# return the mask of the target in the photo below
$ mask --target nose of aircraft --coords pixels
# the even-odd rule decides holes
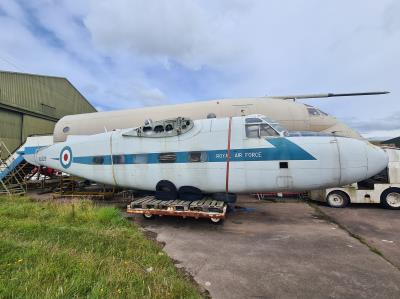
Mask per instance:
[[[377,174],[387,167],[388,165],[389,159],[387,153],[382,149],[378,147],[371,144],[367,147],[367,162],[368,160],[367,169],[367,178],[369,178]]]

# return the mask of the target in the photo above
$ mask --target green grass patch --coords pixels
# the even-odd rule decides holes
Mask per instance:
[[[177,270],[170,258],[166,256],[158,245],[144,236],[134,224],[124,219],[118,209],[110,207],[96,207],[91,202],[82,200],[65,203],[53,202],[35,202],[27,198],[8,198],[0,197],[0,298],[200,298],[201,296],[197,288]]]

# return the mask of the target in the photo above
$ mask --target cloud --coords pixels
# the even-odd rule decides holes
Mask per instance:
[[[212,98],[241,97],[287,94],[389,90],[391,95],[327,100],[310,100],[306,102],[342,119],[355,128],[367,133],[376,130],[393,130],[400,120],[392,113],[399,110],[400,45],[399,0],[365,0],[320,2],[316,0],[249,1],[233,0],[157,0],[116,0],[111,2],[103,0],[41,0],[35,1],[3,0],[0,4],[0,68],[67,77],[96,107],[105,110],[183,102]]]
[[[93,40],[97,46],[107,53],[115,53],[129,51],[143,57],[154,58],[167,67],[172,60],[196,71],[205,65],[219,66],[229,63],[245,50],[245,46],[237,44],[234,37],[235,31],[235,20],[239,15],[240,11],[235,9],[234,1],[230,2],[224,1],[224,5],[215,10],[215,5],[210,5],[212,1],[190,1],[168,0],[153,1],[141,0],[134,1],[124,0],[117,0],[112,2],[106,1],[91,1],[91,9],[84,22],[91,33]],[[105,19],[111,19],[113,22],[104,22]]]
[[[345,120],[352,128],[357,130],[363,133],[367,133],[371,131],[385,131],[400,130],[400,110],[393,113],[383,118],[370,118],[367,120],[361,120],[356,118],[352,118]]]

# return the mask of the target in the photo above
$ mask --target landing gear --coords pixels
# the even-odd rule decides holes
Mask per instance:
[[[349,196],[344,192],[339,190],[336,190],[329,193],[326,198],[326,201],[330,207],[339,208],[343,208],[347,206],[349,204],[350,200]]]

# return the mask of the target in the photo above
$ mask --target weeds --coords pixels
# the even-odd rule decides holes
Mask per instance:
[[[0,198],[0,298],[162,298],[196,298],[201,297],[196,287],[179,273],[169,258],[165,254],[159,255],[161,249],[153,242],[145,238],[138,228],[122,217],[118,209],[111,207],[96,207],[89,201],[80,200],[66,203],[46,202],[34,202],[27,198]]]

